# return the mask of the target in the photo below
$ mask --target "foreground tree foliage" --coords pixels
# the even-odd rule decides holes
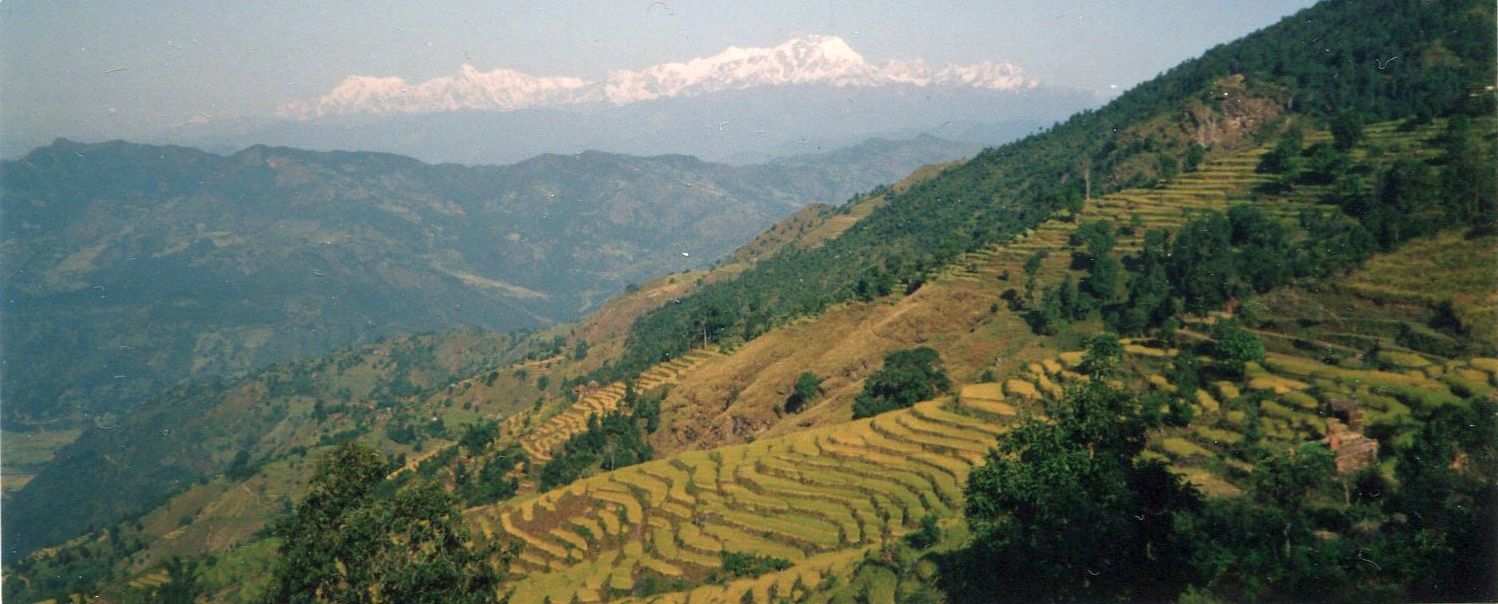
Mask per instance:
[[[975,535],[961,582],[973,599],[1021,602],[1138,599],[1156,601],[1173,597],[1185,580],[1171,529],[1175,517],[1196,507],[1199,496],[1159,462],[1137,459],[1147,440],[1148,427],[1133,396],[1110,383],[1118,360],[1117,339],[1104,338],[1093,344],[1087,361],[1092,378],[1046,406],[1044,418],[1029,416],[1002,438],[984,466],[974,470],[968,481],[966,513]]]
[[[268,602],[340,602],[480,603],[497,601],[498,575],[490,559],[508,560],[509,553],[473,544],[451,495],[432,483],[418,483],[402,489],[388,500],[375,494],[389,469],[380,453],[355,441],[339,445],[320,459],[304,500],[274,528],[281,545]]]

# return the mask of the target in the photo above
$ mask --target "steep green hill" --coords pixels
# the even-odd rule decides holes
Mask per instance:
[[[1321,124],[1339,112],[1358,112],[1365,121],[1464,110],[1479,114],[1492,111],[1493,51],[1491,7],[1466,2],[1423,4],[1399,0],[1369,0],[1349,3],[1323,3],[1236,42],[1212,50],[1132,89],[1098,111],[1084,112],[1045,132],[986,152],[944,175],[893,197],[844,236],[819,249],[770,258],[734,280],[713,285],[643,318],[634,328],[629,349],[610,377],[626,376],[706,342],[735,338],[750,339],[793,317],[817,313],[834,303],[894,289],[917,289],[931,270],[952,261],[958,255],[1009,238],[1060,208],[1074,205],[1080,198],[1148,184],[1179,170],[1180,162],[1192,144],[1225,151],[1246,146],[1270,124],[1296,114]]]
[[[467,326],[501,330],[540,326],[574,318],[632,281],[708,263],[802,205],[833,201],[899,177],[920,164],[972,154],[970,146],[929,138],[873,142],[840,152],[751,167],[713,164],[680,155],[645,158],[587,152],[571,156],[543,156],[501,168],[430,165],[403,157],[372,153],[317,153],[259,146],[225,157],[185,148],[60,141],[0,166],[0,197],[3,203],[5,361],[12,370],[4,381],[5,415],[9,423],[121,411],[184,379],[224,375],[387,336]]]

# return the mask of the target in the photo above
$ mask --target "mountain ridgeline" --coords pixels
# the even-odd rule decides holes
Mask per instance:
[[[707,163],[686,156],[634,157],[592,152],[542,156],[509,166],[431,165],[390,154],[306,151],[256,146],[226,157],[180,147],[58,142],[0,166],[0,199],[4,200],[5,303],[6,419],[14,423],[121,411],[179,380],[234,373],[379,337],[470,326],[499,331],[533,328],[573,318],[633,281],[705,265],[785,215],[811,203],[834,201],[901,176],[918,165],[971,155],[977,147],[921,136],[907,141],[874,141],[833,154],[801,156],[763,165],[735,166]]]

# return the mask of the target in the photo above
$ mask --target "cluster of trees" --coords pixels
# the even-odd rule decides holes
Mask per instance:
[[[648,461],[653,457],[653,449],[647,437],[659,427],[660,405],[665,395],[660,391],[646,395],[639,394],[631,383],[626,383],[626,391],[619,410],[612,411],[602,416],[594,415],[589,418],[586,430],[566,440],[558,454],[541,467],[538,478],[541,490],[546,490],[571,483],[596,467],[607,471]]]
[[[495,452],[480,461],[479,470],[471,476],[461,463],[454,469],[453,478],[456,493],[468,506],[488,505],[513,497],[519,488],[519,480],[513,471],[527,463],[528,457],[520,447],[513,445]]]
[[[1483,138],[1465,115],[1451,117],[1437,143],[1442,152],[1437,160],[1430,162],[1408,159],[1398,160],[1375,177],[1371,187],[1360,171],[1348,171],[1334,175],[1333,190],[1326,195],[1324,202],[1339,207],[1362,226],[1366,234],[1348,241],[1381,250],[1391,249],[1404,241],[1453,227],[1468,227],[1489,233],[1498,221],[1498,176],[1494,175],[1492,142]]]
[[[927,346],[914,349],[894,351],[885,356],[882,367],[868,377],[861,392],[856,396],[852,408],[854,418],[868,417],[889,411],[905,408],[923,400],[928,400],[951,389],[950,380],[941,366],[939,352]]]
[[[477,473],[471,473],[462,461],[457,461],[452,470],[452,479],[455,495],[470,506],[490,504],[512,497],[518,491],[519,481],[514,471],[528,462],[528,457],[518,445],[512,445],[489,453],[489,447],[498,436],[498,424],[494,420],[468,425],[453,451],[461,449],[478,468]]]
[[[434,483],[420,482],[402,488],[389,498],[379,495],[389,464],[376,450],[357,443],[344,443],[320,458],[304,499],[295,506],[292,514],[278,521],[273,531],[280,540],[272,585],[265,599],[270,602],[497,602],[501,567],[506,566],[514,551],[476,544],[467,532],[453,496]]]
[[[141,521],[138,516],[104,528],[99,539],[75,540],[56,547],[50,554],[8,558],[7,563],[7,576],[3,586],[3,599],[18,601],[38,601],[48,599],[65,601],[73,594],[94,595],[98,585],[125,577],[117,568],[118,563],[146,547],[146,538]]]
[[[1330,451],[1317,443],[1257,452],[1245,497],[1205,498],[1158,462],[1139,457],[1155,421],[1132,394],[1111,384],[1118,358],[1106,336],[1089,349],[1088,363],[1093,378],[1069,389],[1063,398],[1047,403],[1044,419],[1028,417],[1004,436],[968,480],[965,514],[975,534],[969,548],[946,561],[947,585],[964,601],[1175,601],[1261,600],[1276,601],[1488,601],[1498,595],[1498,546],[1490,539],[1498,525],[1498,404],[1481,397],[1425,411],[1421,427],[1406,444],[1384,443],[1395,458],[1393,482],[1377,467],[1338,481]]]
[[[1033,307],[1026,314],[1026,319],[1038,334],[1053,335],[1062,323],[1083,318],[1114,300],[1123,266],[1110,253],[1116,241],[1116,234],[1106,221],[1099,220],[1082,224],[1070,237],[1070,244],[1076,248],[1072,255],[1071,268],[1087,271],[1081,281],[1074,281],[1069,274],[1058,284],[1045,290],[1038,304],[1033,301],[1036,274],[1045,256],[1037,252],[1023,265],[1026,276],[1026,302]]]
[[[722,558],[721,572],[724,577],[729,579],[759,576],[771,572],[787,569],[792,565],[790,561],[775,557],[742,552],[723,550],[721,554]]]
[[[820,397],[822,380],[810,371],[801,373],[794,383],[792,391],[784,406],[785,411],[789,413],[798,413]]]

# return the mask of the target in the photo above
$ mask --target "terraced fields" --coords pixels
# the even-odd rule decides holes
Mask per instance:
[[[1185,427],[1164,429],[1151,440],[1151,454],[1161,457],[1209,494],[1235,495],[1252,467],[1239,447],[1253,423],[1263,435],[1261,445],[1269,448],[1326,439],[1330,422],[1355,421],[1360,425],[1354,432],[1368,431],[1402,439],[1405,429],[1413,426],[1412,413],[1443,405],[1456,404],[1466,396],[1491,394],[1498,385],[1498,358],[1444,359],[1414,355],[1402,358],[1404,367],[1362,368],[1331,365],[1307,356],[1270,352],[1263,363],[1250,363],[1243,383],[1216,381],[1193,393],[1195,419]],[[1176,387],[1161,375],[1150,375],[1151,388],[1174,392]],[[1136,346],[1130,353],[1152,355],[1165,352]],[[1187,338],[1204,336],[1186,332]]]
[[[614,600],[629,597],[670,602],[802,600],[831,576],[841,576],[871,548],[911,530],[926,513],[948,518],[960,514],[965,477],[1016,414],[1045,398],[1058,396],[1067,382],[1078,379],[1079,352],[1007,368],[996,382],[964,385],[957,396],[870,418],[708,451],[695,451],[591,477],[525,501],[469,510],[465,516],[489,539],[514,539],[523,545],[514,568],[525,575],[514,584],[513,602]],[[1355,405],[1370,424],[1399,428],[1412,411],[1498,388],[1498,359],[1447,359],[1394,348],[1373,370],[1356,361],[1332,366],[1311,353],[1274,345],[1262,364],[1251,364],[1244,381],[1215,381],[1189,394],[1196,420],[1183,427],[1162,429],[1151,438],[1148,455],[1164,458],[1207,494],[1237,494],[1252,467],[1239,447],[1253,422],[1263,434],[1261,446],[1276,447],[1325,438],[1332,417]],[[1254,189],[1272,177],[1254,173],[1262,147],[1220,157],[1160,188],[1128,190],[1089,201],[1073,220],[1050,220],[1018,240],[968,254],[934,279],[928,288],[968,290],[985,304],[995,298],[1004,274],[1017,286],[1024,262],[1037,250],[1052,252],[1040,273],[1042,287],[1068,274],[1068,238],[1079,224],[1102,218],[1121,232],[1114,254],[1138,251],[1147,229],[1178,229],[1194,212],[1224,209],[1229,202],[1250,201],[1271,215],[1292,223],[1303,211],[1332,211],[1312,203],[1319,190],[1305,186],[1290,196],[1262,197]],[[624,389],[616,384],[592,394],[537,428],[525,446],[538,459],[585,425],[587,417],[616,407]],[[1142,389],[1175,391],[1161,368],[1181,351],[1148,341],[1129,341],[1125,347],[1133,377],[1125,381]],[[724,551],[770,556],[794,563],[789,569],[738,581],[719,576]],[[1367,147],[1409,150],[1435,129],[1402,134],[1387,124],[1370,126]],[[665,383],[700,362],[683,360],[647,373],[642,390]],[[1205,319],[1180,332],[1182,346],[1203,335]],[[1291,335],[1265,331],[1265,342]],[[1312,134],[1307,143],[1326,140],[1325,134]]]
[[[855,550],[908,531],[928,512],[947,517],[960,511],[962,486],[968,474],[1012,416],[1013,409],[987,401],[971,406],[961,401],[926,401],[909,409],[835,427],[707,452],[693,452],[584,479],[573,485],[512,506],[470,510],[469,517],[486,536],[506,535],[525,544],[516,566],[530,574],[516,585],[515,602],[576,597],[584,602],[633,593],[641,581],[681,579],[687,585],[700,583],[720,567],[723,550],[770,556],[798,563],[821,560],[825,554]]]
[[[1068,239],[1078,225],[1097,220],[1107,221],[1117,235],[1114,254],[1134,253],[1142,249],[1145,233],[1151,229],[1177,230],[1196,212],[1225,209],[1233,202],[1250,202],[1267,214],[1294,225],[1303,211],[1329,212],[1335,209],[1315,202],[1326,186],[1298,185],[1293,194],[1282,196],[1258,196],[1255,189],[1274,180],[1274,175],[1256,173],[1255,168],[1268,147],[1255,147],[1233,152],[1204,163],[1197,171],[1183,173],[1163,187],[1128,189],[1087,201],[1078,215],[1050,219],[1012,241],[963,255],[933,280],[957,286],[993,287],[998,277],[1008,274],[1016,287],[1023,280],[1022,264],[1037,251],[1050,252],[1038,283],[1043,286],[1059,279],[1070,260],[1062,253],[1070,248]],[[1357,160],[1372,156],[1426,158],[1434,153],[1425,143],[1445,125],[1439,122],[1413,131],[1400,132],[1397,121],[1368,125],[1365,142],[1350,154]],[[1303,136],[1306,146],[1330,141],[1330,134],[1315,130]]]
[[[558,414],[524,432],[520,440],[521,446],[534,463],[543,463],[551,459],[552,450],[574,436],[586,430],[588,419],[595,415],[603,415],[617,408],[623,399],[626,388],[624,382],[616,382],[587,394]],[[649,391],[675,382],[686,372],[703,361],[720,354],[710,350],[700,350],[666,363],[655,366],[641,376],[635,387],[640,391]],[[522,428],[513,421],[501,427],[508,432]],[[524,420],[529,416],[516,415],[513,419]]]

